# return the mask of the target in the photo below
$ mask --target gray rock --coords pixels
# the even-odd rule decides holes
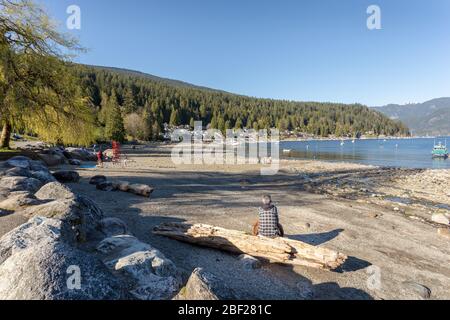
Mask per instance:
[[[118,235],[124,235],[128,234],[128,229],[126,224],[121,219],[115,218],[105,218],[100,221],[99,225],[99,229],[102,234],[106,237],[110,237]]]
[[[79,166],[83,163],[79,160],[75,159],[69,159],[68,161],[70,165]]]
[[[62,220],[40,217],[33,217],[26,223],[18,227],[1,237],[0,242],[0,265],[2,263],[17,251],[37,244],[43,241],[63,241],[72,244],[76,243],[76,234],[71,228],[64,228]]]
[[[22,176],[23,177],[31,177],[31,173],[29,169],[19,167],[15,167],[7,170],[3,173],[3,176],[8,177]]]
[[[7,199],[4,200],[0,202],[0,209],[5,210],[12,211],[16,211],[21,210],[27,207],[41,204],[41,201],[40,201],[32,194],[26,191],[25,192],[21,191],[22,192],[12,192]]]
[[[68,170],[61,170],[53,173],[53,176],[60,182],[78,182],[80,179],[80,177],[78,173],[74,171]]]
[[[37,160],[36,161],[32,160],[34,161],[30,161],[30,170],[33,171],[42,171],[49,172],[49,170],[47,166],[41,161]]]
[[[439,213],[437,214],[433,214],[431,218],[431,219],[433,222],[445,225],[449,225],[450,223],[450,219],[443,214]]]
[[[30,161],[33,161],[29,158],[24,156],[16,156],[11,158],[5,162],[4,166],[7,167],[11,168],[16,167],[27,169],[30,169]]]
[[[3,188],[7,189],[11,192],[18,191],[28,191],[33,193],[37,191],[42,186],[42,182],[36,179],[32,178],[16,176],[17,177],[4,177],[0,180],[0,184],[1,184]]]
[[[191,275],[183,291],[180,293],[179,298],[185,300],[236,300],[237,298],[233,290],[227,287],[226,286],[223,281],[219,279],[211,273],[205,271],[201,268],[196,268]]]
[[[38,156],[40,160],[48,166],[52,166],[51,167],[60,165],[65,163],[66,162],[66,158],[62,155],[58,153],[54,152],[51,152],[47,153],[38,153]]]
[[[51,182],[46,184],[37,191],[35,195],[37,199],[44,200],[56,200],[71,199],[75,199],[76,195],[66,186],[58,182]]]
[[[95,237],[98,232],[99,221],[103,218],[103,213],[99,207],[91,200],[86,197],[78,196],[74,199],[68,199],[56,200],[24,209],[20,213],[27,217],[36,217],[36,216],[61,219],[67,227],[73,229],[77,234],[78,239],[81,243]]]
[[[36,179],[40,181],[44,184],[45,184],[56,181],[56,180],[53,176],[49,171],[31,171],[31,176]]]
[[[79,148],[66,148],[64,154],[65,154],[67,158],[79,160],[84,161],[96,161],[97,159],[95,153],[92,152],[85,149]]]
[[[9,233],[0,239],[0,300],[108,300],[129,298],[128,294],[123,283],[116,279],[95,256],[79,250],[70,245],[61,233],[61,221],[54,219],[36,218]],[[74,272],[80,271],[80,287],[73,280]]]
[[[243,254],[238,257],[238,259],[239,261],[243,267],[249,270],[262,268],[261,267],[261,262],[256,258],[252,256],[245,254]]]
[[[105,176],[101,175],[95,175],[97,176],[93,176],[90,180],[89,183],[93,185],[97,185],[99,184],[107,181],[107,178]]]
[[[156,300],[171,299],[178,291],[181,285],[181,280],[180,273],[171,260],[167,259],[162,253],[149,245],[140,241],[135,237],[127,235],[120,235],[105,239],[98,245],[97,249],[101,254],[103,261],[107,267],[121,274],[133,289],[129,292],[137,299],[144,300]]]
[[[133,194],[140,195],[146,197],[151,197],[149,196],[153,193],[154,189],[147,185],[141,184],[130,184],[128,187],[128,192],[135,193]]]
[[[110,191],[114,190],[113,184],[110,182],[101,182],[96,185],[96,189],[103,191]]]
[[[419,283],[412,281],[406,281],[402,283],[404,290],[410,299],[417,299],[415,298],[424,299],[429,299],[431,296],[431,290],[427,287]]]

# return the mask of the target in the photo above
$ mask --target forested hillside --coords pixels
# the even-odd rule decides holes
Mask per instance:
[[[350,105],[329,103],[299,102],[253,98],[200,87],[177,81],[164,79],[137,72],[119,69],[79,65],[75,67],[78,75],[82,80],[82,86],[98,111],[99,135],[108,139],[114,138],[120,140],[124,138],[125,132],[134,137],[145,140],[157,140],[165,122],[174,125],[192,125],[197,120],[223,131],[230,128],[251,128],[258,129],[276,127],[283,131],[287,130],[312,134],[319,136],[352,136],[372,132],[376,135],[406,135],[409,131],[404,125],[366,107],[358,104]]]

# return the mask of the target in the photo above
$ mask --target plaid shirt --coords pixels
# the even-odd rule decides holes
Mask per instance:
[[[278,211],[276,206],[271,206],[269,209],[259,208],[259,235],[267,237],[276,237],[280,235],[278,224],[279,224]]]

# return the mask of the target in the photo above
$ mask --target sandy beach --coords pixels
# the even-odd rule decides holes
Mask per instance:
[[[243,299],[425,299],[424,287],[431,289],[431,299],[450,299],[450,239],[437,233],[438,228],[447,228],[430,221],[433,213],[449,214],[450,197],[446,189],[450,171],[387,169],[354,164],[311,161],[281,160],[279,173],[273,176],[260,176],[260,165],[174,165],[171,160],[171,146],[154,144],[133,148],[125,146],[123,151],[129,161],[125,168],[107,163],[104,168],[84,169],[69,166],[82,176],[81,182],[68,185],[72,190],[95,200],[109,217],[117,217],[125,221],[135,236],[159,249],[181,269],[186,280],[194,268],[201,267],[218,276]],[[202,223],[249,232],[256,219],[260,196],[269,193],[280,210],[280,218],[288,237],[343,252],[349,256],[348,262],[338,270],[331,272],[304,267],[294,267],[265,263],[260,269],[249,270],[239,263],[237,256],[219,251],[194,246],[151,234],[153,227],[164,222]],[[100,191],[88,183],[91,176],[102,174],[109,179],[117,179],[150,185],[156,189],[150,198],[139,197],[128,193]],[[16,214],[0,217],[1,235],[24,221]]]

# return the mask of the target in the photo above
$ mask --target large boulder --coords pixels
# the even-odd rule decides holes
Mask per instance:
[[[119,272],[132,288],[130,292],[134,298],[142,300],[158,300],[171,299],[178,291],[181,285],[181,280],[180,273],[172,261],[166,258],[161,252],[147,244],[140,241],[134,237],[129,235],[120,235],[104,239],[98,246],[97,249],[101,256],[103,261],[107,267],[116,272]]]
[[[9,194],[8,198],[0,202],[0,209],[10,211],[16,211],[21,210],[30,206],[38,205],[43,203],[37,199],[34,195],[26,191],[20,191],[18,192],[13,192]]]
[[[233,290],[227,287],[224,282],[212,274],[203,270],[202,268],[196,268],[191,275],[185,287],[181,291],[177,297],[177,299],[184,300],[236,300],[237,298]]]
[[[68,228],[72,228],[77,234],[78,239],[80,242],[84,242],[92,238],[96,238],[98,231],[99,222],[103,217],[103,212],[93,201],[86,197],[82,196],[78,196],[73,199],[63,199],[51,201],[46,203],[26,208],[19,213],[27,217],[36,217],[36,216],[61,219]]]
[[[79,175],[76,171],[68,170],[61,170],[53,173],[53,175],[57,180],[57,181],[65,183],[70,182],[77,182],[80,180],[80,176]]]
[[[7,300],[108,300],[129,298],[123,283],[113,276],[105,266],[95,256],[79,250],[71,245],[71,239],[66,237],[62,231],[63,225],[60,220],[40,218],[35,218],[4,236],[0,240],[0,299]]]
[[[76,195],[66,186],[58,182],[51,182],[46,184],[37,191],[35,195],[37,199],[44,200],[56,200],[71,199],[75,199]]]
[[[81,148],[66,148],[64,152],[65,156],[69,159],[74,159],[84,161],[96,161],[97,159],[95,153],[85,149]]]
[[[19,176],[13,176],[11,177],[3,177],[0,181],[1,187],[10,191],[10,192],[19,191],[28,191],[32,193],[36,192],[42,186],[42,182],[34,178],[31,178]]]
[[[25,177],[31,177],[31,173],[30,169],[26,168],[18,167],[14,167],[7,170],[2,173],[2,176],[7,177],[14,177],[18,176]]]
[[[45,184],[56,181],[56,180],[52,174],[48,171],[40,170],[42,171],[31,171],[31,177],[32,177],[40,181],[44,184]]]
[[[4,163],[4,166],[9,168],[20,167],[18,168],[30,169],[30,161],[33,161],[29,158],[24,156],[16,156],[11,158]]]
[[[66,158],[62,155],[56,152],[51,152],[47,153],[38,153],[38,158],[48,166],[57,166],[65,163],[66,162]]]

